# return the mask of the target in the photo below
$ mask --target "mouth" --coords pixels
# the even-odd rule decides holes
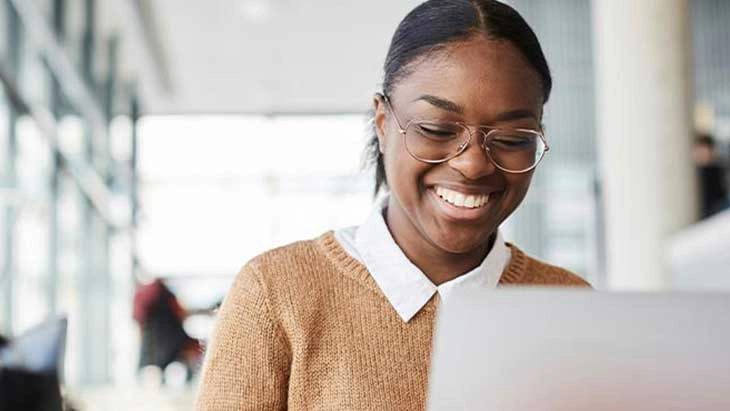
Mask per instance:
[[[447,219],[455,221],[471,221],[480,219],[487,215],[491,207],[488,206],[492,204],[499,193],[495,192],[474,194],[476,193],[466,193],[436,185],[427,189],[438,208]]]
[[[469,194],[449,189],[439,186],[435,186],[434,189],[437,195],[443,200],[449,204],[461,208],[472,209],[482,207],[488,203],[491,194]]]

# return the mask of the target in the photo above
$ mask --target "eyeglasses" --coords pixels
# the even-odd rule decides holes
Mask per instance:
[[[471,128],[465,124],[458,122],[419,120],[411,120],[403,127],[397,116],[387,95],[383,95],[384,100],[392,114],[401,134],[407,151],[413,158],[426,163],[436,164],[448,161],[460,155],[468,146],[474,134]],[[481,138],[481,145],[491,162],[499,169],[508,173],[525,173],[535,168],[542,159],[549,148],[542,132],[536,130],[521,128],[504,128],[480,127],[475,130]]]

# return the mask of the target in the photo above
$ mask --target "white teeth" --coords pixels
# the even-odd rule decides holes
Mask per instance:
[[[455,195],[454,205],[461,207],[465,205],[464,204],[465,197],[463,194],[459,193]]]
[[[448,201],[452,203],[455,203],[457,193],[450,191],[446,191],[445,195],[445,199]]]
[[[487,203],[489,199],[489,195],[470,195],[461,193],[438,186],[435,189],[437,195],[446,201],[458,207],[473,208],[481,207]]]

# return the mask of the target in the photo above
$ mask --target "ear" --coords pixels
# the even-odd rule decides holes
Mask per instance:
[[[386,124],[387,126],[387,105],[385,102],[385,98],[381,93],[376,93],[373,98],[374,110],[374,119],[373,117],[374,128],[378,139],[380,152],[383,153],[385,145],[385,137],[387,134]]]

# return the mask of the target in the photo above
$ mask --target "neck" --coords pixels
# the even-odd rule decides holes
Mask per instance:
[[[398,216],[399,207],[393,207],[389,206],[384,215],[385,222],[393,238],[409,260],[419,268],[433,284],[438,285],[447,282],[467,273],[480,265],[493,246],[496,238],[496,232],[491,235],[488,242],[482,246],[464,253],[453,253],[442,249],[427,239],[410,223],[406,215]],[[398,220],[406,224],[397,224]]]

